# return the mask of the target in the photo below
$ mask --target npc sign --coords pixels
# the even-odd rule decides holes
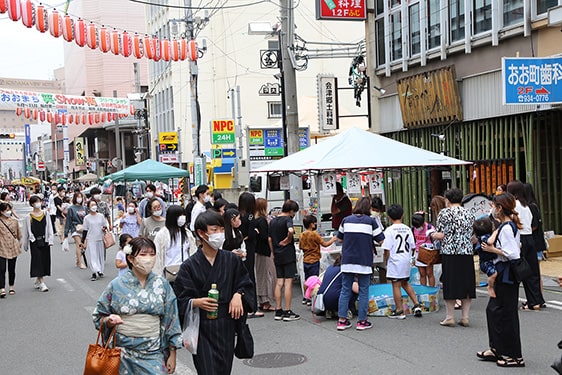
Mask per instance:
[[[508,105],[523,104],[562,103],[562,57],[554,58],[502,58],[502,65],[503,87],[503,103]]]

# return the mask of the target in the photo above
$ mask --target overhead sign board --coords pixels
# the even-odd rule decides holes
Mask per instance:
[[[333,76],[328,76],[318,75],[317,80],[318,97],[319,119],[320,130],[324,132],[327,131],[339,129],[338,119],[337,88],[337,78]]]
[[[76,137],[74,138],[75,158],[75,165],[78,166],[84,166],[86,162],[85,144],[84,139],[83,137]]]
[[[261,129],[249,129],[248,132],[250,169],[254,169],[264,165],[271,161],[281,159],[284,155],[284,149],[283,132],[281,128],[266,128]],[[298,131],[300,148],[301,150],[305,148],[309,147],[309,128],[300,128]],[[224,154],[225,149],[224,148],[222,158],[226,157]]]
[[[367,11],[367,7],[366,0],[348,0],[344,1],[336,0],[316,0],[316,19],[321,20],[342,20],[361,21],[366,19]]]
[[[176,132],[160,132],[159,135],[159,143],[162,144],[178,144],[178,133]]]
[[[214,120],[211,120],[211,144],[235,144],[235,125],[234,120],[230,119],[218,119]]]
[[[509,105],[525,104],[562,103],[562,57],[557,57],[553,58],[502,58],[503,98],[503,103]]]

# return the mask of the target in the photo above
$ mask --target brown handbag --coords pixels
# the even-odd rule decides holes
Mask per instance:
[[[429,265],[438,264],[442,262],[441,255],[439,250],[429,249],[425,247],[421,246],[419,248],[417,259],[418,261],[423,263],[429,266]]]
[[[104,248],[107,249],[116,244],[115,239],[115,238],[113,234],[110,230],[105,230],[103,236],[103,238]]]
[[[84,375],[119,375],[119,371],[121,356],[121,349],[115,347],[115,340],[116,328],[114,327],[105,345],[100,345],[100,339],[105,321],[102,321],[98,334],[96,344],[90,344],[88,350],[85,363]],[[113,340],[112,348],[109,348],[110,344]]]

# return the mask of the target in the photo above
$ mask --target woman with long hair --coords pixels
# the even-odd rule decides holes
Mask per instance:
[[[9,285],[9,294],[14,296],[15,292],[14,286],[16,273],[15,273],[17,257],[21,252],[21,242],[22,236],[18,221],[12,215],[12,210],[10,204],[6,202],[1,202],[0,205],[0,298],[6,298],[5,284],[6,264],[7,266]]]
[[[51,276],[51,248],[54,236],[52,224],[47,212],[42,209],[41,197],[34,195],[29,198],[29,203],[33,208],[30,214],[25,217],[22,244],[25,251],[30,250],[31,256],[30,273],[30,277],[36,277],[34,287],[42,292],[47,292],[48,288],[44,281],[44,276]]]
[[[168,208],[164,225],[157,233],[154,240],[156,247],[156,260],[154,268],[154,273],[165,276],[169,281],[176,274],[181,264],[187,259],[196,251],[196,243],[194,238],[190,231],[186,228],[186,216],[185,211],[181,206],[171,205]]]
[[[521,309],[525,311],[536,310],[546,307],[544,298],[541,289],[541,279],[537,256],[537,252],[532,232],[532,224],[534,219],[526,197],[524,184],[520,181],[516,180],[507,184],[507,191],[515,197],[516,201],[515,211],[517,212],[522,226],[520,230],[521,246],[521,254],[527,261],[532,271],[532,276],[523,281],[523,285],[527,301],[522,304]]]
[[[486,310],[489,349],[477,353],[477,357],[485,361],[494,361],[501,367],[524,367],[525,363],[522,357],[519,319],[518,312],[519,282],[514,278],[510,268],[511,262],[519,259],[521,255],[520,246],[520,230],[522,226],[516,208],[516,201],[514,196],[509,193],[503,193],[493,198],[494,205],[492,211],[494,218],[500,222],[500,226],[494,231],[487,242],[482,243],[482,250],[499,255],[494,260],[498,273],[494,287],[496,297],[490,297]]]
[[[275,266],[271,255],[271,251],[268,240],[269,234],[269,224],[267,218],[267,200],[263,198],[256,198],[256,211],[255,216],[250,227],[249,235],[249,239],[255,243],[255,276],[256,280],[255,284],[257,300],[260,310],[267,312],[276,310],[271,303],[275,300],[274,292],[274,286],[276,278]]]

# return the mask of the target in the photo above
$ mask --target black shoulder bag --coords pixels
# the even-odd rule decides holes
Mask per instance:
[[[510,261],[510,269],[514,277],[516,282],[521,282],[527,279],[533,275],[533,271],[525,258],[521,254],[519,259],[513,260]],[[509,225],[512,229],[515,237],[517,232],[517,228],[513,222],[509,222],[507,223],[503,223],[500,227],[498,233],[502,230],[504,226]]]

